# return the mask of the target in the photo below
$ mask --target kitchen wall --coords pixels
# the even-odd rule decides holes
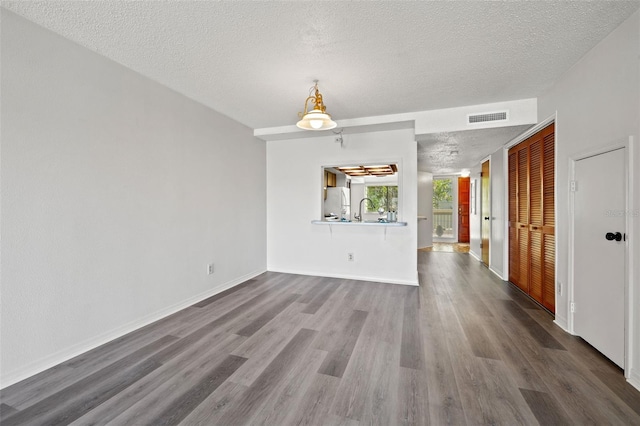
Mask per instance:
[[[269,270],[295,273],[417,285],[417,196],[417,146],[412,129],[397,130],[344,135],[344,145],[336,144],[332,135],[267,142],[267,265]],[[384,163],[399,164],[400,207],[398,220],[408,222],[408,227],[381,227],[350,225],[315,225],[310,222],[321,218],[322,166]],[[353,253],[355,261],[347,261],[347,253]],[[357,185],[352,185],[352,193],[357,193]],[[353,204],[352,212],[358,207]]]
[[[635,176],[634,200],[629,209],[633,212],[640,208],[640,188],[637,177],[640,172],[640,150],[638,144],[640,132],[640,11],[632,16],[589,52],[560,79],[547,93],[539,98],[539,117],[544,118],[556,115],[556,193],[557,282],[566,284],[568,280],[569,250],[569,159],[574,156],[597,148],[615,141],[627,140],[630,135],[634,138],[633,169]],[[628,241],[635,254],[632,270],[633,287],[631,295],[635,308],[631,323],[633,336],[632,347],[633,352],[630,367],[632,383],[640,389],[640,308],[640,265],[638,261],[640,234],[640,217],[632,215],[633,234]],[[562,327],[567,328],[568,309],[569,303],[567,291],[561,295],[556,292],[556,322]]]
[[[0,8],[1,12],[2,95],[1,224],[2,240],[1,383],[6,386],[258,274],[266,270],[266,233],[265,144],[252,136],[253,131],[122,66]],[[206,265],[214,261],[216,273],[207,276]]]

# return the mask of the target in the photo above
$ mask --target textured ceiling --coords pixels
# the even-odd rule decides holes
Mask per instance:
[[[640,6],[638,1],[599,1],[453,2],[447,1],[409,2],[306,2],[128,1],[49,1],[2,1],[4,7],[110,58],[255,129],[294,124],[313,79],[318,79],[328,110],[336,120],[443,108],[535,97],[544,92],[557,78]]]
[[[255,129],[294,125],[313,80],[318,78],[327,108],[337,122],[344,119],[403,113],[538,97],[578,60],[640,6],[640,1],[535,1],[487,2],[483,1],[365,2],[329,1],[325,2],[115,1],[2,1],[2,6],[87,47]],[[419,169],[443,174],[470,167],[521,132],[525,127],[507,128],[428,135],[419,140]]]
[[[494,152],[532,126],[512,126],[508,127],[452,132],[447,132],[424,135],[418,138],[418,162],[420,171],[427,171],[442,175],[458,173],[463,169],[472,167],[479,164],[489,154]]]

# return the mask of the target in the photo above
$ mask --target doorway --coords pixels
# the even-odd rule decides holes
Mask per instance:
[[[457,179],[448,175],[443,177],[433,177],[433,195],[432,204],[433,220],[432,225],[433,241],[448,242],[457,242],[457,194]]]
[[[624,147],[575,160],[574,165],[574,176],[571,186],[573,197],[573,302],[572,307],[574,332],[623,369],[625,365],[625,326],[627,249],[626,236],[626,161],[627,151]]]

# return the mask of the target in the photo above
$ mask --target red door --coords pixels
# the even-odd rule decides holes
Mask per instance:
[[[470,204],[470,177],[459,177],[458,180],[458,242],[464,243],[468,243],[470,239],[469,208]]]

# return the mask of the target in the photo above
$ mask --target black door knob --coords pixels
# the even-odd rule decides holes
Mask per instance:
[[[489,220],[489,217],[484,217],[484,220]]]
[[[622,239],[622,235],[620,232],[616,232],[614,233],[608,232],[605,236],[605,238],[609,241],[613,241],[613,240],[617,241],[621,241]]]

